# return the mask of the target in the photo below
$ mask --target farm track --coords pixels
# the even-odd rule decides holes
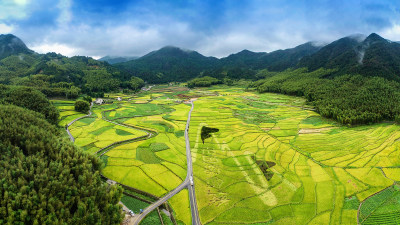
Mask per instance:
[[[70,132],[68,128],[74,123],[79,120],[87,117],[90,117],[92,113],[91,111],[92,105],[93,107],[93,101],[90,106],[89,112],[88,114],[81,117],[75,119],[66,125],[66,130],[69,136],[71,141],[74,142],[75,140],[71,133]]]
[[[103,178],[114,183],[121,185],[123,187],[158,200],[149,205],[143,212],[133,217],[129,222],[129,224],[137,225],[151,212],[157,209],[159,214],[159,206],[164,204],[172,197],[178,193],[183,189],[188,188],[189,192],[189,198],[191,207],[192,215],[192,224],[196,225],[200,225],[200,222],[195,193],[194,184],[190,185],[190,179],[193,175],[192,163],[188,133],[190,120],[190,116],[194,106],[192,100],[191,102],[192,107],[189,114],[186,126],[185,133],[187,160],[188,166],[186,179],[179,185],[173,190],[166,194],[160,198],[144,191],[122,184],[116,181],[112,180],[100,173]],[[107,146],[102,148],[95,153],[99,158],[115,147],[125,144],[148,139],[155,137],[158,133],[152,130],[140,127],[129,125],[123,123],[119,123],[110,120],[106,117],[104,113],[107,112],[114,111],[120,107],[120,104],[116,109],[106,110],[101,112],[102,117],[101,119],[107,122],[120,126],[145,132],[147,134],[137,137],[121,141],[115,142]],[[77,121],[84,118],[90,117],[92,113],[91,109],[93,105],[92,101],[88,114],[84,116],[78,118],[72,121],[66,126],[66,130],[69,136],[71,141],[74,142],[75,140],[68,128]],[[132,196],[129,192],[128,195]],[[176,221],[173,218],[172,221]]]

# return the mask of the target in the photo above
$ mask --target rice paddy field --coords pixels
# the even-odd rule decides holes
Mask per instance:
[[[152,133],[151,137],[114,146],[103,155],[106,165],[102,172],[108,178],[156,196],[163,196],[181,183],[186,177],[186,167],[184,129],[190,106],[184,100],[195,99],[189,133],[193,160],[194,180],[201,224],[399,224],[400,212],[400,189],[396,182],[400,180],[400,126],[390,123],[353,127],[342,126],[330,120],[322,118],[301,98],[270,93],[262,94],[247,92],[242,88],[217,86],[212,88],[192,89],[157,86],[151,91],[134,96],[123,96],[122,101],[93,107],[93,117],[80,120],[69,128],[76,139],[75,143],[92,154],[115,142],[134,139]],[[184,190],[169,200],[178,223],[191,225],[188,191]],[[202,127],[218,128],[218,131],[202,137]]]
[[[60,119],[58,124],[61,126],[64,126],[69,123],[75,119],[85,115],[85,114],[78,112],[74,110],[74,105],[75,101],[67,100],[51,100],[52,104],[56,106],[59,111],[60,115]]]

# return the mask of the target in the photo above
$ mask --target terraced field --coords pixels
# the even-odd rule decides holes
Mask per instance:
[[[60,112],[60,119],[58,124],[63,127],[75,119],[85,115],[85,114],[78,112],[74,110],[74,105],[75,101],[63,100],[51,100],[52,104],[53,104],[57,107]]]
[[[91,154],[115,142],[134,139],[151,133],[151,137],[110,147],[102,158],[107,163],[102,173],[110,179],[157,196],[163,196],[182,182],[186,175],[184,129],[190,106],[181,101],[192,98],[197,98],[191,120],[189,133],[192,151],[194,178],[197,200],[202,224],[358,224],[393,224],[400,212],[396,182],[400,180],[399,126],[387,123],[350,128],[322,118],[307,105],[305,99],[275,94],[260,94],[233,87],[223,87],[188,90],[156,86],[151,92],[134,96],[124,96],[123,100],[93,108],[94,117],[80,120],[69,128],[76,139],[75,143]],[[178,223],[191,224],[188,194],[186,189],[169,200]],[[371,195],[381,196],[384,190],[393,190],[388,197],[380,197],[378,202]],[[203,127],[217,128],[218,132],[202,134]]]
[[[194,160],[194,173],[201,220],[203,224],[246,224],[257,223],[280,224],[357,224],[357,212],[360,201],[400,180],[399,159],[399,149],[400,127],[392,124],[382,124],[352,128],[343,127],[322,118],[305,105],[304,99],[273,94],[262,94],[246,93],[240,90],[215,89],[220,96],[201,98],[195,102],[195,109],[192,115],[190,135]],[[218,128],[218,132],[214,133],[202,143],[200,131],[203,126]]]

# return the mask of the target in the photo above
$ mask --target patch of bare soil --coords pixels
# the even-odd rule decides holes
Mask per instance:
[[[325,131],[333,129],[334,128],[328,127],[330,128],[320,128],[316,129],[310,128],[299,129],[301,130],[297,133],[301,134],[305,134],[318,133],[322,133],[320,132]]]

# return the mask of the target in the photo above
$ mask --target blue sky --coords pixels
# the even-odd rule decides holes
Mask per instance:
[[[40,53],[54,51],[68,56],[85,55],[96,57],[107,55],[132,56],[140,56],[167,45],[172,45],[197,51],[208,56],[223,57],[244,49],[269,52],[274,50],[289,48],[310,41],[329,42],[351,34],[368,34],[375,32],[391,40],[400,40],[400,1],[388,0],[273,0],[179,0],[172,1],[152,0],[133,1],[122,0],[0,0],[0,33],[12,33],[18,36],[31,48]]]

